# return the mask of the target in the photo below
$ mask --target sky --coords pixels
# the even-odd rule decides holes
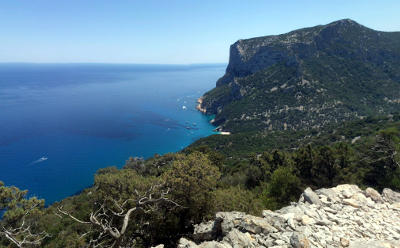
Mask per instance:
[[[240,39],[284,33],[295,29],[329,23],[340,19],[349,18],[373,29],[384,31],[400,31],[400,0],[394,0],[241,0],[142,0],[33,0],[0,0],[0,62],[70,63],[121,63],[166,64],[217,63],[227,63],[229,58],[229,45]]]

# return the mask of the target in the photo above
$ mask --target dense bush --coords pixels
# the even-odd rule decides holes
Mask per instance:
[[[293,201],[297,201],[298,198],[301,192],[301,182],[299,178],[294,174],[292,168],[288,167],[280,167],[274,171],[269,181],[266,185],[264,193],[264,199],[265,207],[269,209],[276,209],[281,207]]]

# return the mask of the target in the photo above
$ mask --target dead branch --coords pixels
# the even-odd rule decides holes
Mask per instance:
[[[157,204],[162,203],[169,203],[173,208],[181,206],[179,204],[169,199],[167,196],[170,190],[169,188],[162,190],[163,184],[158,184],[150,187],[147,191],[141,194],[135,189],[135,194],[136,198],[131,198],[122,202],[112,199],[112,206],[107,206],[106,201],[102,203],[98,209],[90,213],[89,217],[89,221],[85,221],[78,218],[63,209],[62,206],[58,207],[58,211],[62,214],[69,217],[76,222],[83,224],[91,225],[97,231],[97,235],[89,240],[89,247],[103,247],[103,245],[109,244],[109,247],[119,247],[123,237],[127,230],[130,220],[131,215],[135,212],[140,211],[147,213],[157,210]],[[122,219],[122,224],[118,227],[114,219]],[[87,236],[89,232],[88,232],[80,236],[83,238]]]
[[[44,231],[40,233],[35,233],[35,234],[31,232],[31,225],[27,225],[26,222],[26,218],[30,213],[33,209],[37,207],[37,203],[23,215],[21,224],[16,228],[11,228],[1,227],[0,234],[4,235],[6,238],[18,247],[21,248],[29,246],[39,246],[43,240],[51,236],[46,232]]]

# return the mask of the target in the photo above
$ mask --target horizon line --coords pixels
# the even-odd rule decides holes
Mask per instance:
[[[183,66],[204,65],[225,65],[229,63],[230,62],[213,62],[193,63],[145,63],[125,62],[127,63],[121,62],[1,62],[0,60],[0,64],[95,64],[102,65],[100,64],[117,65],[156,65]]]

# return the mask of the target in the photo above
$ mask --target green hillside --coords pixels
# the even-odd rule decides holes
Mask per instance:
[[[345,120],[361,119],[367,116],[389,114],[400,111],[400,32],[380,32],[365,27],[351,20],[341,20],[330,24],[302,29],[276,36],[268,36],[239,41],[231,46],[229,63],[226,73],[217,83],[216,88],[204,94],[202,106],[208,114],[215,114],[215,124],[220,125],[223,130],[236,132],[253,130],[305,130],[318,129],[330,123],[339,123]]]

